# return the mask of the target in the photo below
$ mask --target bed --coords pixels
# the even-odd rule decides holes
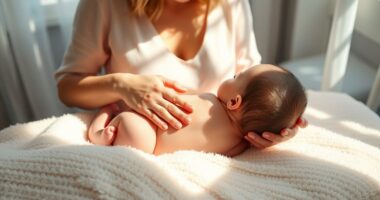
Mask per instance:
[[[251,149],[234,158],[230,158],[215,154],[191,151],[181,151],[160,156],[153,156],[132,148],[120,147],[105,147],[92,145],[87,142],[84,135],[88,124],[92,117],[93,113],[84,113],[70,114],[12,126],[0,131],[0,199],[210,199],[380,199],[380,118],[363,104],[344,94],[328,92],[308,91],[309,104],[304,115],[309,121],[309,126],[301,131],[290,141],[262,151]]]

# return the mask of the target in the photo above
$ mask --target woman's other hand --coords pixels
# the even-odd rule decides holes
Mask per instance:
[[[190,105],[179,97],[178,93],[185,93],[186,89],[174,82],[160,76],[138,75],[119,73],[115,74],[115,82],[114,87],[122,100],[132,109],[146,117],[163,130],[168,129],[168,124],[174,128],[179,129],[190,123],[190,116],[187,114],[192,112],[192,106]]]
[[[295,125],[290,129],[285,129],[281,131],[280,135],[274,133],[268,132],[264,132],[262,136],[261,136],[256,133],[252,132],[248,133],[245,137],[245,138],[251,145],[252,146],[258,149],[263,149],[277,144],[288,140],[294,137],[297,133],[299,128],[304,128],[307,126],[308,122],[307,120],[301,117],[299,117]]]

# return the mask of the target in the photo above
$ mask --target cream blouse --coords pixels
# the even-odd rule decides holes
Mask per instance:
[[[171,52],[148,18],[135,16],[130,14],[126,0],[81,0],[78,7],[74,22],[73,38],[63,60],[63,64],[55,74],[57,80],[63,73],[77,73],[95,75],[105,66],[106,73],[124,72],[128,73],[161,75],[177,82],[190,89],[200,92],[215,92],[222,81],[233,77],[235,73],[242,70],[246,67],[260,64],[261,58],[258,52],[252,25],[252,18],[249,5],[247,0],[225,0],[209,12],[206,29],[202,45],[197,53],[192,59],[186,60],[181,59]]]

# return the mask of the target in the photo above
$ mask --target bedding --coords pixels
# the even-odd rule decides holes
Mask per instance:
[[[271,148],[261,151],[250,149],[237,157],[231,158],[215,154],[192,151],[184,151],[158,156],[153,156],[132,148],[95,146],[87,142],[85,132],[94,114],[90,113],[68,114],[23,124],[16,124],[0,131],[0,199],[375,199],[380,199],[380,118],[363,104],[344,94],[308,91],[309,102],[304,117],[309,120],[309,127],[300,130],[296,137],[289,141]]]

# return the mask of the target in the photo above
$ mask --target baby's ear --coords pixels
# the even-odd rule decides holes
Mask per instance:
[[[237,95],[233,98],[228,101],[227,104],[227,108],[230,110],[234,110],[239,109],[242,103],[242,98],[239,94]]]

